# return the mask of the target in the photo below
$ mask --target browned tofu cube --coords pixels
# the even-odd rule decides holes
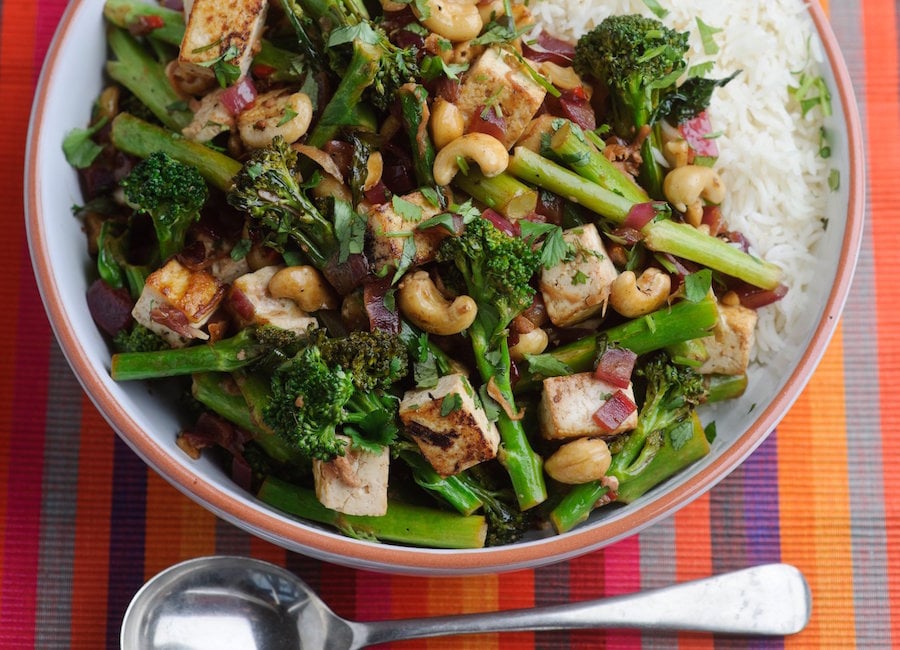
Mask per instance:
[[[136,321],[155,332],[173,346],[183,346],[193,339],[207,339],[208,335],[200,329],[206,323],[225,295],[224,286],[206,270],[190,271],[174,258],[148,276],[140,297],[131,313]]]
[[[541,272],[540,288],[550,320],[558,327],[572,326],[604,311],[608,301],[611,284],[618,274],[609,257],[596,228],[592,223],[567,230],[564,234],[564,239],[571,248],[572,253],[567,260]]]
[[[758,319],[756,311],[739,305],[733,306],[718,304],[719,319],[713,330],[712,336],[702,339],[709,357],[698,370],[702,374],[717,374],[736,375],[743,374],[747,369],[755,339],[755,327]]]
[[[518,140],[542,105],[546,94],[545,89],[536,83],[511,54],[496,48],[487,48],[465,75],[460,86],[458,98],[455,102],[467,124],[479,112],[485,110],[497,111],[505,123],[503,143],[508,150]]]
[[[450,476],[496,456],[500,440],[499,434],[494,423],[490,422],[480,404],[476,403],[474,390],[467,378],[460,374],[451,374],[441,378],[435,388],[407,391],[400,405],[399,414],[408,432],[416,441],[423,455],[441,476]]]
[[[213,65],[228,65],[237,67],[240,76],[246,75],[263,30],[268,6],[267,0],[194,0],[187,21],[178,59],[179,67],[183,70],[190,70],[199,75],[214,77]]]
[[[313,460],[314,485],[317,498],[325,507],[349,515],[383,516],[387,511],[387,493],[389,470],[389,448],[385,447],[378,453],[351,448],[349,444],[349,438],[338,436],[347,442],[345,454],[330,461]]]
[[[599,437],[609,437],[634,429],[637,425],[637,410],[628,416],[615,430],[609,431],[599,426],[593,418],[594,413],[618,390],[622,390],[630,400],[634,401],[633,388],[630,383],[627,389],[620,389],[594,377],[593,373],[587,372],[544,379],[542,396],[539,406],[539,422],[542,435],[548,439],[565,439],[590,436]]]
[[[440,213],[441,209],[429,202],[421,192],[418,191],[399,197],[399,201],[375,205],[369,210],[367,222],[368,233],[374,269],[378,271],[386,267],[393,269],[398,268],[410,236],[416,250],[410,266],[415,267],[433,260],[440,242],[450,234],[445,228],[439,226],[420,230],[416,229],[419,224]]]

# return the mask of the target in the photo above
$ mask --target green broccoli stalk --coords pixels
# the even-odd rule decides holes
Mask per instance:
[[[338,243],[332,222],[325,218],[300,187],[296,172],[298,154],[278,135],[269,146],[254,150],[234,179],[234,186],[227,196],[228,203],[245,212],[269,233],[267,244],[281,251],[293,240],[318,268],[323,269],[338,251]]]
[[[485,517],[478,515],[465,516],[455,512],[406,504],[399,501],[389,500],[387,514],[380,516],[368,516],[346,515],[327,508],[320,503],[312,490],[300,487],[269,476],[262,484],[257,495],[260,500],[280,510],[302,518],[333,526],[347,536],[362,539],[386,541],[425,547],[455,549],[484,547],[487,530]]]
[[[609,91],[608,100],[612,128],[622,138],[633,139],[640,136],[643,129],[651,129],[642,146],[641,184],[653,198],[662,198],[662,171],[652,151],[660,148],[658,135],[653,128],[657,117],[657,110],[663,98],[676,90],[676,82],[687,69],[688,34],[672,30],[656,19],[637,15],[619,15],[606,18],[595,28],[581,37],[576,45],[573,66],[580,75],[596,79]]]
[[[490,393],[497,396],[502,408],[497,424],[503,442],[499,458],[509,473],[520,507],[524,510],[535,506],[546,499],[546,489],[542,472],[541,458],[532,449],[520,420],[516,418],[516,409],[510,378],[511,365],[506,328],[515,316],[531,305],[534,293],[530,282],[540,265],[540,258],[523,239],[510,237],[502,233],[484,218],[476,218],[468,223],[460,236],[445,238],[438,252],[438,260],[452,264],[461,276],[468,294],[475,300],[479,311],[468,332],[478,370]]]
[[[299,184],[297,175],[298,155],[279,135],[270,145],[253,151],[235,177],[233,186],[226,196],[229,204],[248,214],[253,222],[265,235],[265,243],[276,250],[285,251],[292,244],[298,246],[303,253],[325,276],[340,293],[348,293],[354,280],[341,271],[342,266],[350,263],[350,252],[343,252],[332,216],[325,216],[307,196]],[[349,211],[353,209],[348,203],[336,204],[334,210],[342,207]]]
[[[382,27],[372,20],[364,3],[359,0],[283,0],[282,4],[295,31],[302,48],[312,55],[311,63],[327,61],[332,72],[342,79],[348,76],[348,71],[354,67],[351,61],[358,54],[360,44],[372,51],[375,65],[371,78],[360,91],[367,91],[367,97],[378,109],[385,111],[389,109],[399,88],[404,84],[418,77],[417,52],[411,48],[401,48],[392,43]]]
[[[141,158],[146,158],[157,152],[163,152],[182,163],[196,168],[204,178],[214,187],[226,191],[231,187],[233,178],[241,168],[241,163],[203,144],[187,140],[179,134],[145,121],[128,113],[120,113],[111,122],[110,141],[119,151]]]
[[[264,326],[257,328],[246,328],[234,336],[211,343],[206,343],[185,347],[143,352],[125,352],[114,354],[111,361],[111,377],[117,381],[152,379],[213,371],[228,372],[243,368],[252,364],[271,363],[294,354],[299,343],[298,335],[274,326]]]
[[[193,113],[185,108],[183,100],[172,87],[165,73],[165,65],[151,56],[128,32],[118,28],[111,28],[108,33],[107,40],[115,59],[107,62],[106,69],[110,77],[126,88],[145,105],[164,126],[178,132],[190,123],[193,117]]]
[[[527,531],[533,528],[534,517],[530,514],[536,511],[523,511],[518,506],[517,500],[510,490],[496,485],[497,481],[487,472],[485,467],[479,465],[457,475],[461,483],[478,498],[481,504],[482,512],[487,521],[488,527],[486,546],[497,546],[514,543],[520,540]]]
[[[678,223],[658,215],[641,229],[643,245],[650,250],[671,254],[703,265],[761,288],[774,289],[779,285],[782,275],[781,267],[744,252],[724,241],[684,223]],[[516,147],[507,171],[518,178],[571,200],[596,213],[615,225],[621,225],[637,203],[618,193],[588,179],[537,153],[523,147]]]
[[[689,367],[672,363],[667,354],[659,352],[635,371],[646,383],[645,393],[636,428],[627,435],[621,447],[613,456],[611,464],[606,474],[607,481],[595,481],[575,486],[551,512],[550,519],[558,532],[564,532],[586,519],[592,509],[610,491],[614,493],[630,481],[642,480],[641,487],[644,492],[652,486],[643,474],[649,467],[653,467],[653,476],[661,480],[680,470],[684,465],[673,463],[668,469],[658,467],[661,461],[653,462],[662,449],[669,444],[681,449],[685,441],[694,436],[694,426],[691,422],[695,408],[706,399],[707,385],[702,377]],[[661,457],[681,460],[681,455],[675,454]],[[623,493],[636,499],[636,491]],[[618,485],[610,487],[610,478]],[[680,426],[686,422],[690,425],[685,429]]]
[[[516,393],[520,394],[540,387],[539,380],[548,376],[546,372],[534,371],[534,367],[555,367],[565,374],[584,372],[592,370],[600,352],[605,344],[616,345],[642,355],[659,350],[680,342],[700,339],[710,335],[711,330],[718,321],[718,311],[716,300],[709,295],[696,302],[684,300],[645,315],[588,335],[570,343],[559,346],[548,352],[530,358],[528,364],[520,368],[520,374],[515,386]]]
[[[135,166],[121,182],[127,200],[139,211],[150,215],[158,241],[160,260],[166,260],[182,250],[189,227],[199,219],[200,212],[208,196],[208,188],[203,178],[195,168],[181,162],[162,152],[155,152]]]

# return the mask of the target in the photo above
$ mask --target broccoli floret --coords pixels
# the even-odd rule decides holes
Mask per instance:
[[[573,65],[576,71],[583,76],[592,77],[608,88],[611,125],[618,136],[631,139],[639,135],[641,130],[654,124],[658,117],[657,111],[663,98],[676,90],[676,83],[687,67],[685,56],[688,49],[689,33],[672,30],[656,19],[637,15],[618,15],[606,18],[595,28],[580,38],[576,45]],[[659,147],[658,135],[651,131],[642,148],[641,182],[653,198],[661,198],[661,184],[662,174],[652,155],[652,147]]]
[[[292,242],[299,246],[318,268],[324,268],[337,252],[338,245],[333,225],[308,198],[299,184],[296,173],[297,153],[278,135],[271,145],[254,151],[234,178],[234,186],[227,196],[228,203],[247,213],[267,234],[266,244],[283,251]]]
[[[460,236],[445,239],[438,251],[438,260],[452,263],[461,274],[467,293],[477,302],[479,318],[491,320],[488,334],[493,335],[499,333],[520,313],[531,305],[535,293],[531,280],[540,267],[540,257],[524,239],[509,236],[500,231],[488,219],[476,218],[468,223]]]
[[[705,400],[708,388],[702,376],[689,366],[673,363],[668,353],[658,353],[636,369],[637,377],[646,383],[646,387],[637,426],[628,436],[621,450],[614,455],[608,474],[624,482],[640,473],[641,469],[651,460],[664,442],[664,432],[680,422],[687,420],[697,406]]]
[[[501,461],[510,475],[521,509],[526,510],[546,500],[546,488],[543,477],[540,457],[532,450],[520,418],[515,417],[517,411],[511,385],[511,363],[506,329],[513,318],[531,305],[535,291],[530,282],[540,266],[539,254],[523,239],[508,236],[500,231],[487,219],[476,217],[468,223],[460,236],[445,239],[438,251],[438,260],[452,264],[461,276],[467,292],[477,303],[477,315],[468,332],[478,370],[492,398],[500,404],[501,410],[497,423],[504,449]]]
[[[165,350],[170,348],[169,344],[154,332],[145,326],[135,323],[130,330],[126,329],[119,330],[113,339],[113,345],[118,352],[149,352]]]
[[[373,386],[384,382],[384,377],[364,377],[366,368],[359,368],[356,373],[346,370],[337,363],[327,363],[318,345],[311,344],[273,372],[271,398],[263,410],[263,418],[270,427],[308,457],[327,461],[344,454],[346,445],[337,435],[339,431],[352,439],[354,446],[369,449],[377,449],[392,442],[398,431],[396,420],[398,400],[390,394],[360,388],[356,386]]]
[[[121,182],[127,200],[139,211],[150,215],[158,241],[160,259],[165,260],[183,249],[188,229],[198,218],[208,195],[208,188],[202,176],[194,167],[180,162],[163,152],[155,152],[139,163]]]
[[[399,336],[379,330],[373,331],[353,331],[346,337],[328,338],[323,330],[316,330],[311,336],[313,343],[318,346],[326,363],[332,366],[339,366],[349,373],[356,388],[363,390],[387,389],[409,374],[409,354],[406,346]]]
[[[514,543],[520,540],[527,531],[533,528],[534,520],[533,511],[523,511],[518,506],[515,496],[509,488],[500,485],[500,478],[491,474],[484,465],[478,465],[459,475],[460,478],[470,490],[477,495],[482,505],[482,511],[488,523],[486,546],[497,546]]]

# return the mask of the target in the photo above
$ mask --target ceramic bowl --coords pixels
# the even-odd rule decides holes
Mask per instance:
[[[73,0],[67,9],[48,55],[34,102],[25,173],[26,218],[34,269],[52,327],[68,360],[87,394],[122,439],[151,467],[182,492],[223,519],[282,547],[332,562],[383,571],[424,574],[458,574],[519,569],[565,560],[620,540],[669,515],[708,490],[741,463],[768,435],[798,396],[816,367],[836,326],[849,288],[862,233],[865,185],[861,130],[850,80],[833,33],[817,2],[810,9],[826,55],[823,73],[833,93],[833,160],[842,178],[841,188],[828,199],[829,226],[819,249],[817,276],[823,279],[811,291],[809,317],[794,334],[798,344],[786,352],[780,365],[757,372],[741,402],[717,416],[718,437],[708,457],[627,507],[597,510],[588,523],[565,535],[540,537],[509,546],[469,551],[418,549],[351,539],[272,510],[233,483],[225,470],[210,459],[192,460],[175,445],[175,434],[183,424],[169,402],[140,383],[115,383],[109,377],[110,349],[92,320],[85,301],[91,266],[79,222],[72,216],[71,206],[82,202],[77,178],[62,154],[60,143],[69,129],[85,126],[102,82],[101,71],[106,54],[101,0]]]

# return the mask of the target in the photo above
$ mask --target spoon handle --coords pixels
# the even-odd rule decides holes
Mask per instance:
[[[690,631],[753,635],[785,635],[797,633],[804,628],[811,614],[811,594],[805,579],[795,567],[784,564],[768,564],[657,589],[604,599],[548,607],[419,619],[408,619],[371,623],[353,623],[357,640],[353,648],[404,639],[488,632],[590,628],[623,628],[664,631]]]

